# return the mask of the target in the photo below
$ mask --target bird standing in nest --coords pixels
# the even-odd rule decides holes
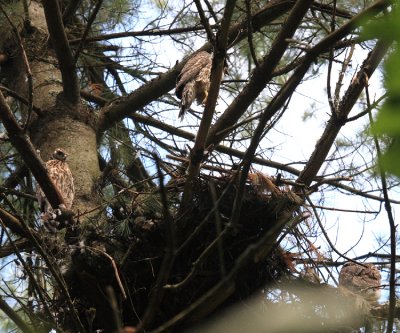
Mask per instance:
[[[376,303],[380,296],[381,292],[380,288],[381,284],[381,275],[378,269],[375,265],[370,263],[366,264],[359,264],[352,262],[347,262],[342,268],[339,274],[339,285],[353,292],[362,296],[368,301],[372,303]]]
[[[205,51],[200,51],[189,59],[181,71],[177,79],[175,94],[181,100],[179,118],[182,120],[185,113],[190,107],[194,100],[199,104],[205,105],[207,99],[210,86],[210,78],[213,58],[213,54]],[[227,71],[227,67],[225,63],[224,73]]]
[[[53,153],[51,159],[45,163],[45,166],[51,179],[63,197],[66,209],[71,209],[73,203],[75,191],[73,177],[69,167],[66,161],[68,155],[62,148],[57,148]],[[43,220],[48,220],[54,212],[51,206],[41,188],[38,185],[36,189],[36,194],[39,204],[40,209],[43,214]]]

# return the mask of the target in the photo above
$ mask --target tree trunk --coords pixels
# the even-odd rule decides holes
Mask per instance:
[[[10,25],[6,23],[1,26],[2,34],[9,37],[2,45],[10,56],[8,63],[2,67],[9,87],[27,100],[29,99],[29,94],[33,93],[33,104],[42,110],[42,116],[33,115],[29,126],[31,140],[39,151],[44,162],[50,159],[52,153],[57,147],[64,148],[69,155],[67,161],[73,174],[76,194],[72,210],[83,215],[79,218],[82,223],[90,216],[94,215],[97,211],[93,211],[99,204],[98,196],[96,192],[96,182],[100,175],[99,161],[97,155],[97,142],[94,127],[94,115],[83,104],[73,105],[65,101],[62,95],[63,90],[60,70],[49,39],[43,7],[40,2],[32,1],[29,4],[29,14],[31,27],[19,29],[32,76],[33,86],[32,93],[28,88],[26,64],[24,60],[23,52],[18,44],[18,41]],[[10,16],[15,27],[24,27],[20,19],[24,17],[22,1],[16,5],[19,15]],[[22,116],[22,121],[27,121],[27,107],[23,106],[25,112]],[[91,214],[83,214],[86,212],[91,212]]]

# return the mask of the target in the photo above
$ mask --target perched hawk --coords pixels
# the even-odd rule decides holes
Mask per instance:
[[[213,55],[205,51],[197,52],[192,58],[190,58],[181,71],[177,79],[176,90],[175,92],[177,97],[182,100],[180,104],[181,108],[179,116],[182,120],[186,110],[188,110],[195,99],[196,99],[198,104],[205,104],[207,98],[210,85],[210,78]]]
[[[66,209],[71,209],[74,198],[74,192],[75,194],[74,186],[73,177],[69,167],[66,161],[68,155],[62,148],[57,148],[52,155],[53,159],[51,159],[45,163],[45,165],[51,179],[63,197]],[[39,186],[37,186],[36,192],[41,212],[44,213],[44,219],[49,218],[49,214],[53,214],[53,209]]]
[[[359,264],[352,262],[347,262],[342,268],[339,274],[339,285],[351,291],[364,297],[367,301],[372,302],[377,302],[380,296],[381,275],[379,271],[375,265],[371,264]]]

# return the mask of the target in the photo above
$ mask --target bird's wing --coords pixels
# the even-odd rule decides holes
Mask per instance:
[[[193,79],[198,75],[202,68],[208,64],[212,61],[212,55],[205,51],[201,51],[193,56],[193,57],[189,59],[181,71],[181,72],[177,78],[176,91],[176,95],[180,100],[182,97],[182,92],[184,87],[186,83]]]

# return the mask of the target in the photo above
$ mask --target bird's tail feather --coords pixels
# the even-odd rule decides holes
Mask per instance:
[[[187,108],[186,107],[182,102],[180,106],[180,111],[178,116],[181,122],[183,120],[184,116],[185,113]]]

